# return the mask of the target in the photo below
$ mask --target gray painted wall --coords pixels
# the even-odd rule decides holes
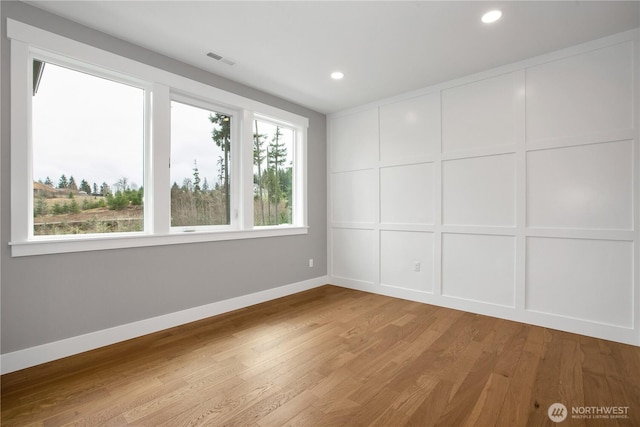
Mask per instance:
[[[22,3],[1,1],[0,11],[2,21],[1,58],[1,144],[0,148],[1,194],[1,234],[0,239],[1,279],[1,350],[3,354],[100,330],[313,278],[327,275],[326,239],[326,119],[324,115],[93,30]],[[10,119],[9,42],[6,36],[6,21],[8,17],[97,47],[309,118],[308,147],[308,205],[310,230],[308,235],[126,249],[12,258],[10,252]],[[314,268],[308,268],[307,258],[314,258]]]

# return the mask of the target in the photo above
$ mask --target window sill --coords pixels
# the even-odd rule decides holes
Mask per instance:
[[[272,237],[308,234],[308,226],[273,226],[247,230],[234,230],[198,232],[176,232],[164,235],[133,234],[127,233],[108,235],[96,235],[74,236],[70,238],[46,238],[25,242],[10,242],[12,257],[17,257],[52,254],[129,248],[183,244],[244,239]]]

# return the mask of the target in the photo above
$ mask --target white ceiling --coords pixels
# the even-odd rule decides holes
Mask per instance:
[[[475,1],[470,2],[392,1],[361,2],[351,1],[246,2],[192,1],[27,1],[32,5],[181,61],[325,113],[333,112],[427,86],[640,26],[640,2],[548,1],[521,2]],[[503,10],[503,18],[495,24],[487,25],[480,22],[481,15],[494,7]],[[211,51],[235,61],[236,65],[230,66],[205,56]],[[334,82],[328,75],[335,70],[344,71],[345,79]]]

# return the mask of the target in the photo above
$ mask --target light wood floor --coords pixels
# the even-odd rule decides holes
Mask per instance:
[[[530,426],[556,425],[547,416],[548,407],[557,401],[569,408],[585,406],[630,406],[627,419],[574,419],[570,416],[560,426],[640,426],[640,348],[478,315],[330,286],[316,289],[3,376],[1,425],[166,426],[206,425],[221,426],[350,426],[367,425],[390,426]]]

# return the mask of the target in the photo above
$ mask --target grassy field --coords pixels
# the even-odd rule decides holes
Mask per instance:
[[[34,235],[50,235],[81,234],[143,231],[143,206],[128,206],[120,210],[111,210],[107,207],[106,196],[85,194],[68,189],[57,189],[38,183],[34,183]]]
[[[142,192],[133,191],[134,199],[125,198],[117,207],[114,201],[120,197],[118,191],[114,197],[92,194],[66,188],[60,189],[34,182],[34,235],[98,234],[120,232],[135,232],[144,230],[143,217]],[[226,204],[223,189],[218,189],[196,193],[172,188],[171,213],[171,225],[175,227],[186,226],[203,226],[227,224]],[[258,198],[254,198],[254,219],[256,225],[291,224],[291,208],[282,199],[276,204],[267,200],[261,203]],[[128,189],[124,194],[130,194]]]

